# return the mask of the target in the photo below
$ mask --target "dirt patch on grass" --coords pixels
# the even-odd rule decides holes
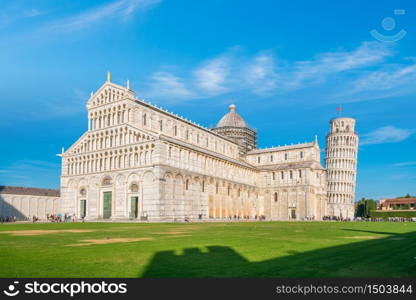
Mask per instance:
[[[180,231],[168,231],[164,232],[154,232],[154,234],[167,235],[179,235],[187,233],[188,232]]]
[[[6,231],[0,231],[0,233],[8,234],[16,236],[26,236],[45,235],[49,234],[66,233],[82,233],[93,232],[97,230],[72,229],[67,229],[69,230],[26,230]]]
[[[193,235],[185,234],[179,234],[177,235],[171,235],[166,237],[169,238],[176,238],[185,237],[189,237]]]
[[[149,237],[143,237],[141,238],[118,238],[98,239],[90,239],[82,240],[79,242],[80,243],[67,245],[68,246],[82,246],[99,245],[106,244],[121,243],[125,243],[143,241],[153,240],[153,238]]]
[[[350,237],[345,237],[343,238],[350,239],[376,239],[385,238],[385,236],[348,236]]]

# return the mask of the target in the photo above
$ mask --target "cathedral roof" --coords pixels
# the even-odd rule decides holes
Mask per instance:
[[[216,127],[243,127],[248,128],[248,126],[242,117],[237,113],[235,111],[236,106],[232,103],[229,107],[229,112],[222,117],[218,123]]]
[[[6,186],[0,186],[0,194],[10,194],[25,195],[40,196],[59,197],[60,195],[60,190],[56,189],[52,189],[36,188],[28,187]]]

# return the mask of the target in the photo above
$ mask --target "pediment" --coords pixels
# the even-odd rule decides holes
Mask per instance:
[[[87,107],[88,109],[105,104],[113,103],[128,98],[135,98],[135,93],[127,87],[126,87],[107,81],[94,93],[93,92],[87,102]]]
[[[145,131],[132,126],[128,124],[118,125],[119,126],[108,127],[103,129],[85,132],[64,154],[70,155],[79,154],[87,152],[90,152],[90,147],[89,143],[93,142],[94,138],[96,141],[102,139],[111,138],[113,139],[112,146],[106,146],[103,148],[95,151],[117,147],[120,147],[119,143],[115,139],[120,137],[121,134],[132,133],[132,140],[129,142],[121,146],[133,145],[157,139],[159,137],[153,133]]]

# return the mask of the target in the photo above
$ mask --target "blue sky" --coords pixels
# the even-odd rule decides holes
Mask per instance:
[[[322,150],[329,120],[337,115],[336,109],[339,104],[343,107],[342,115],[356,118],[361,141],[359,155],[357,197],[383,198],[406,194],[416,194],[416,103],[416,4],[412,1],[300,1],[219,1],[119,0],[97,1],[2,0],[0,14],[0,98],[2,110],[0,125],[2,140],[0,147],[0,184],[59,188],[60,160],[55,154],[68,147],[86,130],[87,122],[85,103],[91,91],[97,90],[105,80],[107,70],[111,70],[114,83],[124,84],[128,78],[138,96],[206,126],[213,126],[227,110],[230,103],[235,103],[238,111],[250,125],[258,130],[260,147],[311,141],[317,133]],[[369,33],[374,29],[385,36],[392,36],[405,29],[405,37],[394,42],[379,41]]]

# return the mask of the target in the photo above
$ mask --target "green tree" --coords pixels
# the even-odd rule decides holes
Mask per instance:
[[[370,211],[372,210],[376,210],[377,208],[377,203],[376,201],[372,199],[368,199],[362,198],[362,199],[358,201],[356,208],[355,215],[357,217],[361,217],[366,218],[370,217]]]
[[[401,209],[405,210],[409,210],[410,208],[410,204],[403,204]]]

